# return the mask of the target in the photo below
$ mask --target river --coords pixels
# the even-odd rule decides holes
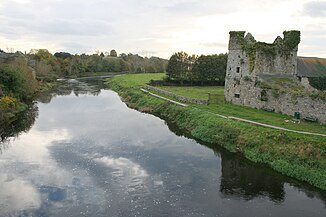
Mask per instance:
[[[55,92],[40,98],[30,111],[28,125],[24,120],[7,131],[15,131],[22,125],[20,133],[11,133],[0,145],[0,216],[55,216],[59,217],[78,216],[134,217],[165,216],[169,217],[198,216],[258,217],[267,216],[287,217],[291,216],[300,217],[326,216],[326,196],[325,192],[279,174],[263,166],[249,162],[236,154],[230,153],[220,148],[213,148],[186,137],[162,120],[152,115],[141,113],[126,106],[115,92],[104,88],[101,84],[101,80],[89,79],[80,80],[64,80]]]

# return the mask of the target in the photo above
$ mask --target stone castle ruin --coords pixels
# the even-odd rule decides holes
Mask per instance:
[[[297,57],[298,46],[300,42],[300,31],[285,31],[282,39],[279,35],[273,43],[257,42],[251,34],[243,31],[231,31],[230,35],[225,87],[225,100],[231,103],[248,106],[254,108],[277,112],[293,116],[296,112],[296,117],[319,122],[325,124],[326,122],[326,103],[325,99],[316,93],[320,93],[308,83],[310,77],[326,76],[326,60],[318,58]]]

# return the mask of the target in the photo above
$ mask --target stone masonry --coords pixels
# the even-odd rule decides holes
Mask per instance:
[[[293,116],[295,112],[300,112],[301,118],[310,117],[317,118],[320,123],[326,124],[326,102],[322,100],[309,98],[309,95],[296,95],[291,92],[291,87],[288,89],[279,89],[276,91],[270,86],[262,84],[273,84],[276,80],[285,81],[290,81],[290,84],[301,90],[306,88],[307,92],[312,91],[307,85],[302,85],[297,78],[297,53],[299,41],[296,37],[300,37],[300,33],[297,31],[284,32],[284,38],[278,36],[272,44],[257,42],[251,34],[242,32],[230,32],[229,49],[226,75],[225,90],[225,100],[231,103],[248,106],[253,108],[269,110]]]

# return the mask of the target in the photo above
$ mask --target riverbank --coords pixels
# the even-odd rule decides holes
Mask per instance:
[[[191,106],[187,107],[181,107],[143,93],[140,89],[143,85],[151,80],[160,79],[162,75],[158,74],[139,74],[135,75],[127,75],[113,78],[108,80],[107,84],[120,95],[125,102],[131,107],[141,111],[151,113],[175,124],[181,130],[188,133],[196,139],[204,141],[215,145],[219,145],[232,152],[238,152],[251,161],[268,165],[277,171],[289,176],[308,183],[321,189],[326,190],[326,138],[318,136],[306,135],[299,135],[294,133],[260,127],[245,123],[227,119],[221,118],[208,112]]]

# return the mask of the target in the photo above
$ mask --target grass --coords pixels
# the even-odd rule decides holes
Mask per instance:
[[[309,135],[304,135],[261,127],[242,122],[232,121],[215,116],[203,109],[201,110],[197,109],[192,106],[188,107],[180,107],[160,99],[147,95],[139,90],[142,85],[152,79],[158,79],[163,74],[142,74],[140,75],[128,75],[116,77],[108,80],[107,84],[114,90],[117,91],[124,101],[131,107],[141,111],[145,111],[156,115],[174,124],[181,130],[189,134],[199,140],[207,142],[214,145],[219,145],[232,152],[238,152],[248,159],[254,162],[265,164],[285,175],[307,182],[326,191],[326,138],[324,137]],[[245,111],[241,111],[241,107],[237,107],[238,111],[230,105],[226,104],[234,112],[245,115]],[[263,113],[251,115],[263,117]],[[270,114],[275,117],[279,114]]]
[[[163,78],[165,74],[163,73],[152,73],[148,74],[129,74],[125,76],[119,76],[118,81],[119,79],[119,85],[121,85],[123,87],[137,89],[141,88],[145,84],[149,82],[151,80],[159,80]],[[117,79],[113,79],[111,80],[115,80]]]
[[[219,100],[217,104],[204,105],[200,105],[194,104],[191,106],[207,111],[227,116],[233,116],[263,123],[277,126],[294,130],[305,131],[317,133],[321,133],[326,134],[326,125],[322,125],[318,123],[314,123],[310,122],[302,121],[299,123],[292,121],[293,117],[291,116],[281,114],[272,112],[269,112],[252,108],[223,102],[223,100]],[[223,99],[224,87],[170,87],[162,86],[158,88],[160,88],[174,93],[178,95],[201,99],[208,99],[208,93],[212,93],[216,94]],[[175,100],[173,97],[163,96]]]
[[[214,104],[206,106],[202,105],[193,105],[200,109],[227,116],[233,116],[259,122],[261,123],[273,125],[294,130],[304,131],[318,133],[326,134],[326,125],[322,125],[318,123],[314,123],[310,122],[302,121],[299,123],[292,121],[293,117],[291,116],[281,114],[272,112],[268,112],[261,110],[225,103],[219,105]]]
[[[224,95],[224,87],[218,86],[206,86],[200,87],[202,86],[188,87],[174,87],[166,86],[162,86],[158,88],[160,88],[174,93],[178,95],[184,96],[192,98],[203,99],[208,99],[208,93],[214,94],[222,96]]]

